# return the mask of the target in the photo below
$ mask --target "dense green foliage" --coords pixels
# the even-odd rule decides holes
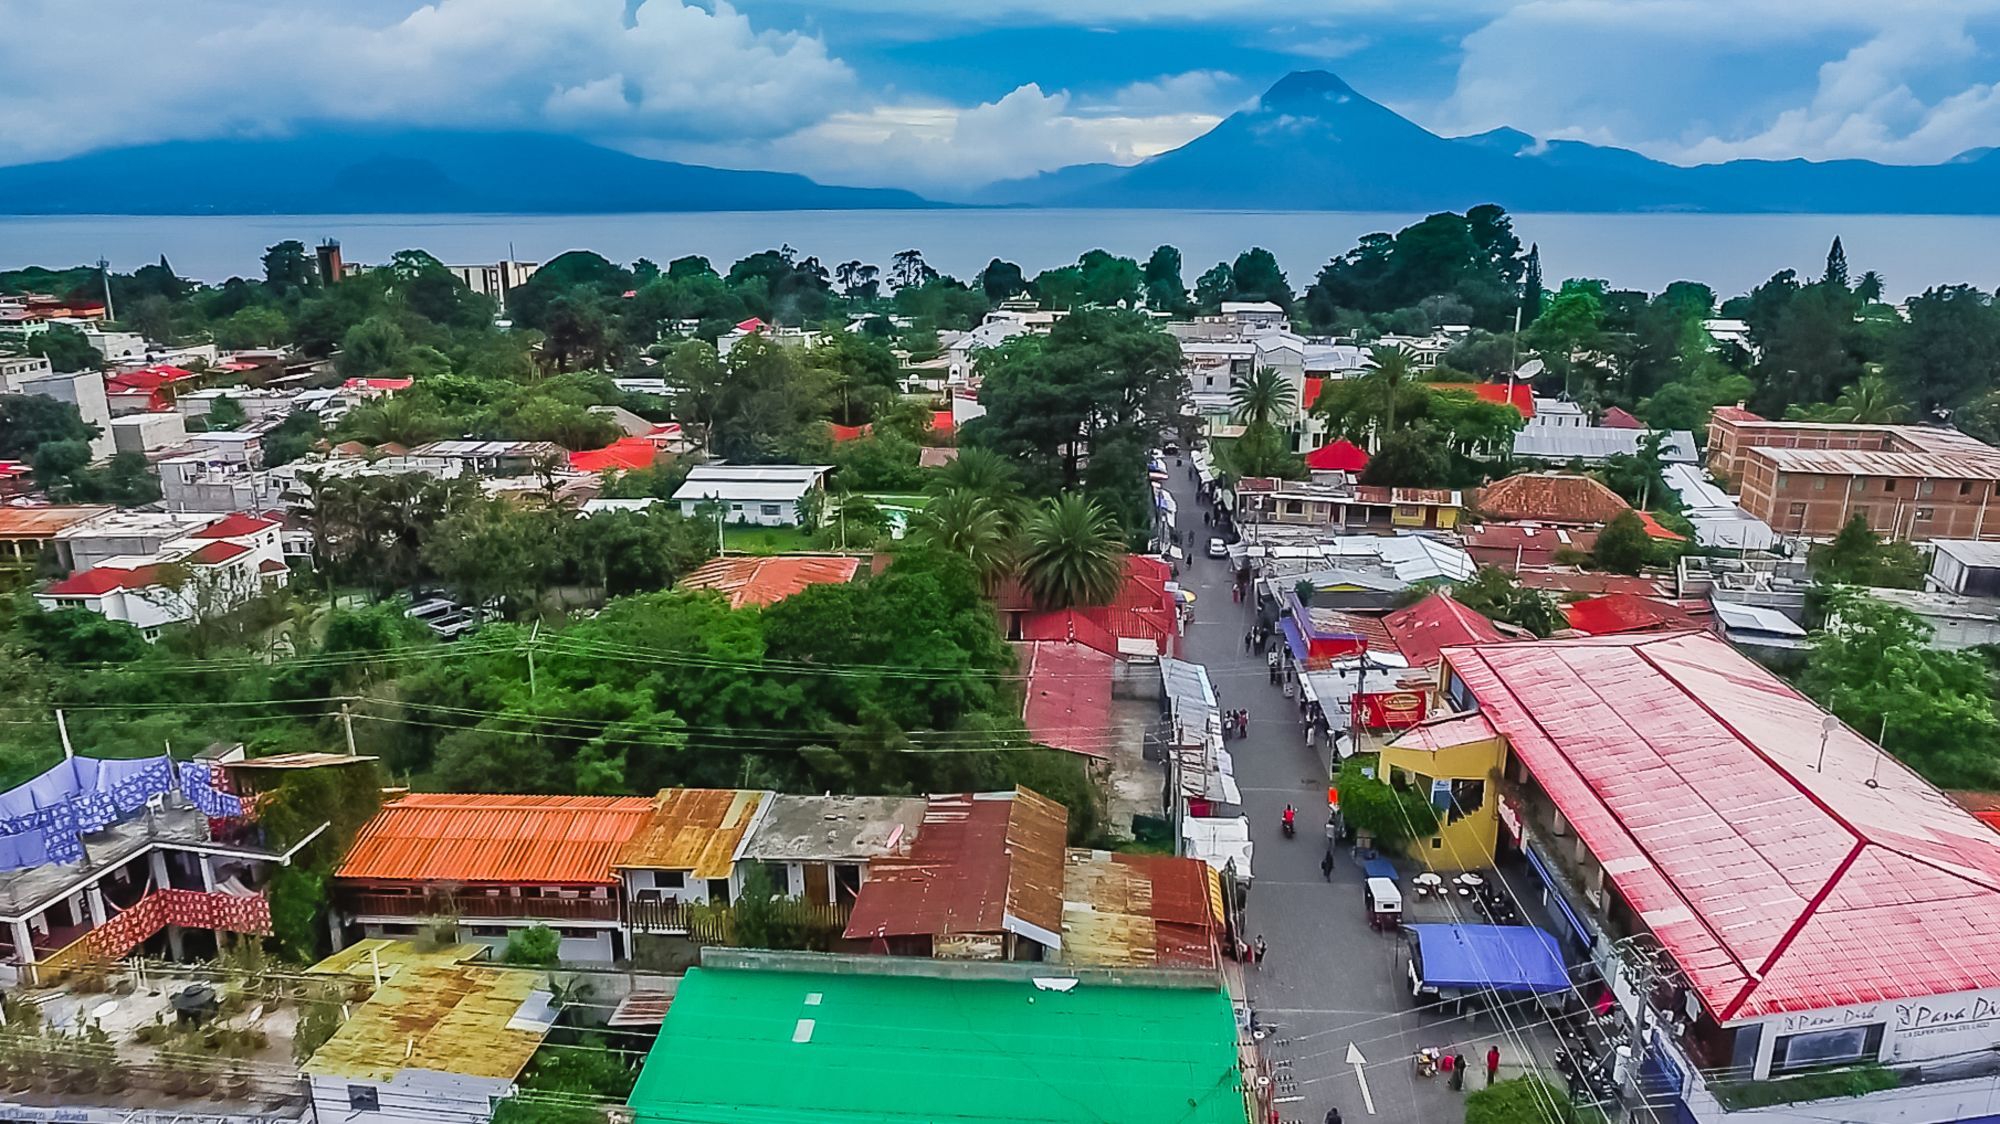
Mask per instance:
[[[1394,851],[1413,839],[1429,835],[1437,829],[1439,815],[1426,794],[1407,787],[1398,787],[1379,777],[1380,759],[1374,754],[1358,754],[1344,760],[1336,778],[1342,816],[1352,828],[1370,833],[1378,847]],[[1367,776],[1368,771],[1377,772],[1375,777]]]
[[[1896,1072],[1876,1063],[1814,1072],[1759,1081],[1716,1082],[1708,1086],[1728,1112],[1843,1097],[1859,1097],[1897,1087],[1901,1080]]]
[[[1871,530],[1863,516],[1855,515],[1830,542],[1814,546],[1809,553],[1809,566],[1816,580],[1834,584],[1885,588],[1920,589],[1928,569],[1928,559],[1907,541],[1887,542]]]
[[[1501,1081],[1469,1093],[1465,1101],[1465,1124],[1597,1124],[1605,1118],[1595,1109],[1578,1109],[1561,1088],[1538,1076],[1531,1075]]]

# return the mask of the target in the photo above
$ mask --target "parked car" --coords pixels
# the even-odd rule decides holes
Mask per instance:
[[[420,601],[405,611],[405,616],[410,619],[428,622],[450,613],[458,608],[455,602],[445,598],[431,598]]]
[[[1227,557],[1227,545],[1224,539],[1220,537],[1209,537],[1206,552],[1208,557],[1218,559]]]

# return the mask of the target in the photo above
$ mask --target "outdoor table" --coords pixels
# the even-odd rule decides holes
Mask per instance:
[[[1466,872],[1459,875],[1455,880],[1460,886],[1475,887],[1483,884],[1483,878],[1476,873]]]
[[[1414,883],[1427,886],[1436,886],[1442,883],[1442,877],[1434,872],[1425,872],[1415,875],[1412,879]]]

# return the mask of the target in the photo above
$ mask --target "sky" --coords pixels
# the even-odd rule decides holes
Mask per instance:
[[[1292,69],[1329,68],[1366,95],[1447,136],[1511,125],[1536,136],[1621,145],[1679,164],[1751,157],[1937,162],[2000,140],[2000,0],[979,0],[431,0],[0,0],[0,165],[59,158],[94,149],[167,140],[271,134],[328,126],[519,129],[567,133],[662,159],[801,172],[824,181],[945,192],[1083,162],[1132,163],[1195,138]]]

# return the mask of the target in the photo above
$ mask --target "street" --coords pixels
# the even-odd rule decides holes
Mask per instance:
[[[1230,600],[1230,562],[1206,557],[1207,530],[1186,466],[1168,466],[1190,559],[1181,583],[1197,594],[1183,644],[1183,658],[1206,666],[1223,710],[1248,709],[1248,737],[1228,740],[1255,847],[1244,937],[1268,941],[1268,962],[1245,973],[1253,1007],[1262,1021],[1280,1028],[1267,1041],[1266,1056],[1278,1064],[1277,1081],[1283,1119],[1316,1124],[1335,1106],[1349,1123],[1444,1124],[1462,1119],[1462,1098],[1443,1076],[1418,1078],[1413,1059],[1422,1047],[1454,1047],[1474,1065],[1467,1092],[1484,1082],[1483,1061],[1488,1044],[1500,1045],[1503,1078],[1520,1073],[1521,1050],[1497,1033],[1491,1018],[1469,1021],[1417,1013],[1407,994],[1401,935],[1371,931],[1365,919],[1362,874],[1345,847],[1337,849],[1330,883],[1319,869],[1325,850],[1327,747],[1307,749],[1296,703],[1269,682],[1265,658],[1244,648],[1252,608]],[[1296,838],[1282,836],[1282,812],[1288,803],[1298,809]],[[1369,1095],[1365,1096],[1350,1047],[1358,1049]]]

